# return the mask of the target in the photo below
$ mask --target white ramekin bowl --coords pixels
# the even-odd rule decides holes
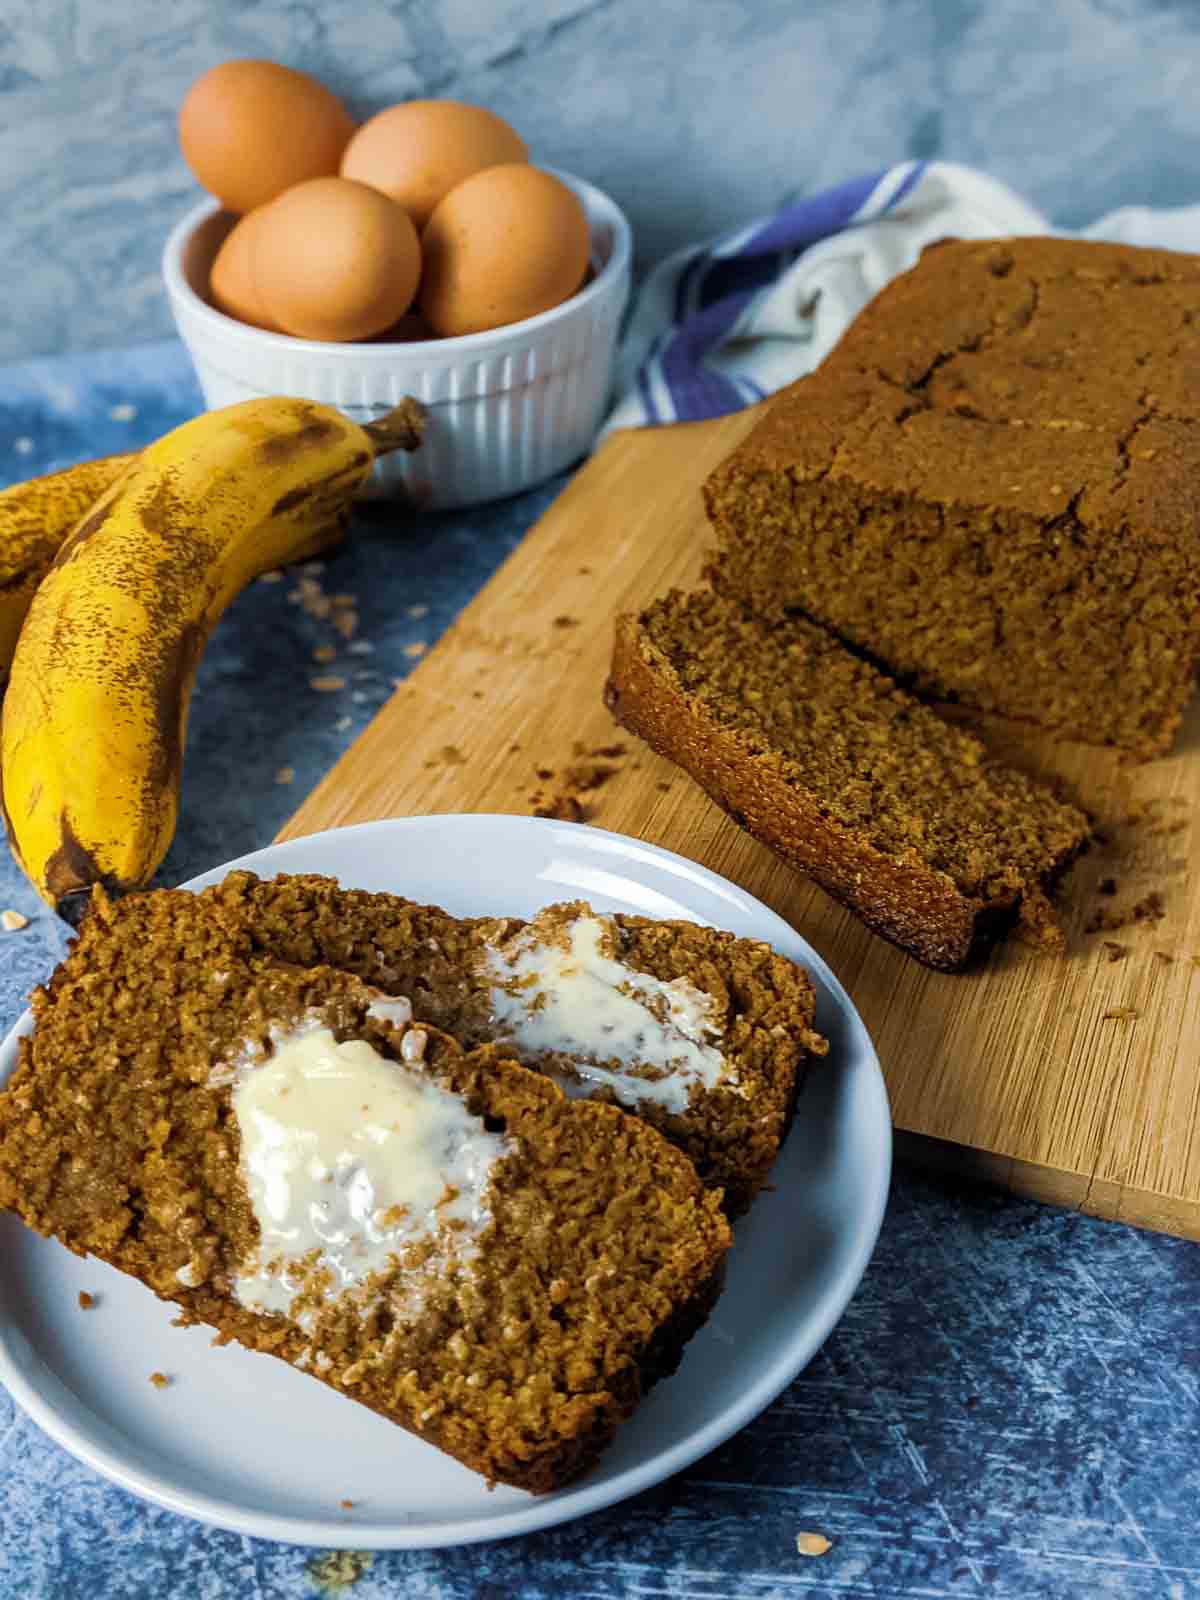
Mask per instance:
[[[427,433],[417,453],[394,452],[377,463],[370,489],[373,494],[403,493],[421,506],[448,508],[479,504],[527,489],[569,465],[588,451],[608,405],[619,322],[628,296],[632,253],[630,226],[617,204],[593,186],[566,173],[555,173],[581,198],[591,227],[591,281],[569,301],[535,317],[485,333],[408,343],[325,343],[266,332],[223,315],[206,300],[209,272],[217,250],[236,219],[214,202],[205,202],[182,219],[167,240],[161,265],[169,303],[210,409],[266,394],[296,395],[335,405],[358,421],[370,421],[410,394],[428,407]]]

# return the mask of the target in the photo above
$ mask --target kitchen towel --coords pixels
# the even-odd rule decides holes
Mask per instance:
[[[971,168],[949,162],[906,162],[817,194],[708,243],[680,250],[654,268],[637,291],[618,357],[615,404],[599,437],[614,429],[700,420],[729,413],[762,398],[815,368],[862,306],[893,277],[913,266],[923,248],[938,239],[1062,233],[1005,185]],[[1174,210],[1129,207],[1107,214],[1078,237],[1200,251],[1200,205]]]

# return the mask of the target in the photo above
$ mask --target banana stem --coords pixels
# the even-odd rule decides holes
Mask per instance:
[[[426,409],[413,397],[405,397],[395,408],[365,425],[363,430],[370,439],[377,457],[397,449],[402,449],[409,452],[415,451],[421,443],[426,423]]]

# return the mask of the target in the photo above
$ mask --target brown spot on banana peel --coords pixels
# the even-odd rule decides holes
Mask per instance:
[[[77,525],[61,544],[51,561],[47,565],[47,571],[51,565],[60,566],[70,559],[91,537],[103,527],[114,510],[118,497],[114,489],[106,492],[93,508]]]
[[[348,486],[348,480],[356,479],[372,460],[370,453],[364,450],[355,453],[344,466],[326,477],[298,485],[284,494],[273,504],[271,516],[279,516],[298,508],[328,492],[336,492]]]
[[[93,886],[100,884],[111,893],[118,894],[130,886],[122,884],[111,875],[103,873],[88,850],[77,838],[64,811],[60,817],[60,845],[46,863],[43,882],[54,908],[73,926],[78,926],[78,920],[90,897]]]
[[[35,582],[39,581],[49,567],[56,553],[54,549],[42,549],[33,554],[25,566],[6,575],[0,576],[0,594],[5,594],[20,588],[30,583],[31,579]]]
[[[338,425],[329,419],[317,417],[306,423],[295,432],[272,434],[258,446],[258,458],[263,465],[277,467],[290,461],[295,457],[335,436],[339,430]]]
[[[157,537],[173,537],[175,529],[181,525],[181,519],[186,527],[186,508],[180,506],[178,497],[174,492],[170,471],[165,471],[155,483],[152,492],[137,502],[137,514],[147,532]]]
[[[179,634],[166,643],[158,660],[152,663],[157,755],[151,780],[152,784],[177,790],[181,782],[188,705],[195,672],[207,641],[209,629],[190,622],[185,624]]]

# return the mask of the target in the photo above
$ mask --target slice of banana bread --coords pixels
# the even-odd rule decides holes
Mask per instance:
[[[278,961],[336,966],[411,1002],[416,1019],[449,1031],[469,1046],[498,1041],[523,1063],[553,1074],[571,1093],[609,1100],[647,1120],[688,1155],[707,1184],[723,1189],[729,1214],[744,1213],[765,1180],[789,1126],[803,1069],[827,1044],[813,1029],[814,993],[807,973],[767,945],[689,923],[623,915],[599,917],[582,901],[548,908],[535,919],[466,919],[389,894],[343,889],[332,879],[301,874],[266,880],[235,872],[202,896],[245,922],[257,949]]]
[[[765,617],[793,609],[824,623],[920,692],[1026,720],[1086,742],[1116,745],[1142,759],[1168,749],[1191,693],[1200,649],[1200,366],[1192,355],[1200,303],[1200,256],[1046,237],[939,244],[870,302],[819,369],[777,396],[754,431],[707,482],[704,499],[720,545],[710,576],[719,589]]]
[[[951,971],[964,965],[976,944],[1018,917],[1030,942],[1058,948],[1062,938],[1046,895],[1089,836],[1088,818],[1027,776],[993,761],[972,735],[946,723],[820,628],[799,618],[766,624],[711,591],[671,592],[639,616],[620,617],[606,700],[619,721],[689,773],[738,823],[833,894],[875,930],[929,965]]]
[[[670,1372],[714,1302],[730,1234],[717,1197],[703,1187],[689,1162],[646,1124],[608,1105],[568,1100],[556,1085],[488,1048],[466,1052],[345,972],[275,968],[258,955],[242,919],[186,892],[158,891],[110,905],[100,893],[71,953],[33,1003],[35,1027],[0,1103],[0,1204],[79,1254],[93,1253],[182,1307],[183,1318],[295,1365],[497,1481],[544,1493],[588,1470],[651,1383]]]

